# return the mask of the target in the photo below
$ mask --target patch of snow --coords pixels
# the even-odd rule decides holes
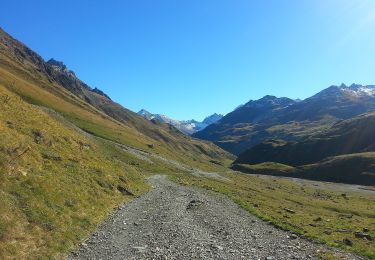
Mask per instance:
[[[352,96],[359,97],[367,97],[365,96],[375,97],[375,86],[368,86],[356,85],[354,84],[348,87],[346,85],[339,88],[345,93]]]
[[[153,114],[149,112],[146,110],[142,109],[137,113],[141,116],[149,120],[155,119],[156,120],[160,121],[160,122],[172,125],[178,129],[182,132],[188,135],[190,135],[205,128],[209,125],[214,123],[221,119],[224,116],[220,115],[216,114],[216,113],[210,116],[205,118],[203,122],[199,122],[195,120],[183,120],[181,121],[172,119],[165,115],[159,114]]]

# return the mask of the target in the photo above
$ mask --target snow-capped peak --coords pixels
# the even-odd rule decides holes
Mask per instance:
[[[375,96],[375,86],[370,86],[372,85],[367,86],[355,85],[354,84],[352,85],[345,90],[347,91],[349,90],[352,94],[356,95],[365,96],[365,95],[370,96]]]
[[[205,118],[202,123],[204,123],[208,125],[215,123],[221,119],[222,117],[223,119],[223,115],[215,113]]]
[[[144,109],[142,109],[138,112],[138,116],[139,115],[149,120],[151,120],[153,116],[153,114],[148,111]]]
[[[341,86],[336,86],[334,85],[320,92],[312,97],[313,98],[326,97],[338,96],[337,97],[344,95],[358,98],[375,97],[375,85],[369,85],[365,86],[357,84],[353,84],[349,86],[348,86],[344,84],[339,85]]]
[[[205,118],[203,122],[199,122],[195,120],[183,120],[181,121],[172,119],[167,116],[160,114],[153,114],[148,111],[144,109],[142,109],[137,113],[141,116],[149,120],[153,120],[154,119],[159,121],[163,123],[166,123],[172,125],[178,129],[182,132],[188,135],[190,135],[205,128],[209,125],[214,123],[221,119],[223,116],[216,113],[210,116]]]

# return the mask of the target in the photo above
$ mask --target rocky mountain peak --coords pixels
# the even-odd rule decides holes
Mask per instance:
[[[96,88],[92,89],[92,93],[93,92],[97,94],[107,98],[107,99],[111,100],[111,98],[105,93],[101,90],[95,87]]]
[[[297,102],[293,100],[285,97],[281,97],[279,98],[275,96],[271,95],[267,95],[257,100],[251,100],[242,107],[248,108],[255,107],[274,107],[272,108],[279,107],[284,107]]]
[[[275,96],[271,95],[265,95],[265,96],[258,100],[259,101],[273,101],[279,99]]]
[[[215,123],[221,119],[222,117],[223,119],[223,115],[215,113],[207,117],[203,120],[203,123],[209,125]]]
[[[146,110],[145,109],[141,109],[137,114],[149,120],[151,120],[153,118],[153,114]]]
[[[190,135],[198,131],[202,130],[208,126],[216,122],[222,118],[223,116],[216,113],[212,115],[205,118],[204,121],[200,122],[193,119],[191,120],[178,120],[172,119],[167,116],[160,114],[153,114],[148,111],[144,109],[141,109],[137,114],[149,120],[155,120],[172,125],[182,132],[188,135]]]
[[[59,69],[65,70],[67,68],[65,64],[61,61],[58,61],[53,58],[52,58],[46,62],[52,66],[55,66],[61,68]]]
[[[375,97],[375,86],[371,85],[363,86],[365,85],[356,84],[354,83],[349,86],[343,83],[339,86],[333,85],[323,90],[312,97],[313,98],[338,98],[343,97],[362,98]]]
[[[58,61],[53,58],[51,58],[51,59],[47,61],[47,65],[48,64],[56,71],[58,71],[65,74],[66,75],[73,78],[76,78],[76,76],[74,72],[68,69],[66,65],[61,61]]]
[[[142,109],[137,113],[141,115],[144,114],[152,114],[150,112],[144,109]]]

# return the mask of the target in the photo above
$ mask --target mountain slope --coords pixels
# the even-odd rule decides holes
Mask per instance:
[[[208,126],[209,125],[213,124],[217,122],[223,118],[223,115],[215,113],[205,118],[202,122],[204,124]]]
[[[371,151],[375,151],[375,140],[373,135],[375,132],[375,113],[369,113],[346,120],[337,123],[324,133],[318,134],[297,142],[288,142],[273,140],[266,141],[242,153],[234,163],[244,163],[255,164],[270,161],[296,166],[314,163],[319,161],[327,157],[345,154],[358,153]]]
[[[190,135],[198,131],[202,130],[208,126],[215,123],[220,120],[223,116],[215,113],[207,117],[201,122],[199,122],[195,120],[185,120],[181,121],[172,119],[164,115],[158,114],[153,114],[143,109],[138,112],[138,114],[145,118],[149,120],[157,120],[160,122],[172,125],[182,132],[188,135]]]
[[[159,153],[182,160],[201,161],[210,160],[214,157],[229,158],[228,154],[209,143],[192,139],[181,134],[173,127],[149,121],[117,104],[96,89],[91,88],[79,79],[61,63],[54,61],[46,62],[37,54],[21,43],[14,39],[3,31],[0,31],[0,82],[9,89],[23,97],[26,101],[53,109],[60,113],[83,130],[101,137],[141,149]]]
[[[238,154],[267,139],[282,139],[288,141],[296,140],[325,130],[341,119],[347,119],[375,109],[375,86],[363,86],[354,84],[350,86],[343,85],[339,86],[332,86],[311,97],[301,101],[296,101],[284,98],[279,98],[268,96],[256,101],[251,101],[232,112],[227,115],[216,124],[192,135],[199,138],[212,141],[223,148],[235,154]]]
[[[0,258],[37,259],[55,256],[60,252],[66,252],[100,222],[118,204],[129,200],[132,196],[145,192],[147,188],[143,180],[146,177],[133,166],[129,162],[138,162],[135,158],[114,147],[110,147],[102,141],[96,139],[66,122],[56,114],[51,111],[28,104],[0,84],[0,131],[0,207]]]
[[[375,113],[369,113],[339,122],[334,125],[326,132],[309,137],[297,142],[288,142],[277,140],[269,140],[257,145],[242,153],[233,164],[233,168],[246,172],[255,172],[255,168],[262,168],[262,173],[267,174],[289,176],[329,181],[333,181],[362,184],[363,185],[375,185],[375,141],[374,137],[375,129]],[[274,168],[266,167],[260,167],[265,163],[269,162],[296,167],[286,172],[280,169],[280,165]]]
[[[256,164],[247,164],[235,163],[232,165],[232,169],[246,173],[253,174],[280,176],[298,178],[320,181],[345,183],[350,184],[356,184],[368,186],[375,186],[375,152],[365,152],[363,153],[354,153],[328,157],[322,160],[312,164],[302,165],[297,167],[273,162],[264,162]]]
[[[233,157],[213,144],[193,139],[182,134],[172,126],[146,120],[112,101],[105,93],[88,86],[63,64],[54,60],[46,62],[36,53],[0,29],[0,201],[0,258],[34,259],[49,258],[61,258],[102,221],[114,208],[136,196],[146,192],[148,187],[144,179],[152,173],[186,172],[196,168],[207,170],[224,169],[219,165],[228,163]]]

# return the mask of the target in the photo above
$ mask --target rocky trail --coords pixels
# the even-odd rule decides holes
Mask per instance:
[[[280,230],[248,213],[223,195],[192,187],[181,186],[168,180],[166,176],[156,175],[149,180],[153,188],[150,192],[121,207],[116,211],[82,244],[81,248],[69,255],[68,259],[228,259],[315,259],[321,252],[330,251],[339,259],[362,259],[353,255],[342,253],[335,249],[330,249],[323,245],[319,245],[301,238],[291,233]]]

